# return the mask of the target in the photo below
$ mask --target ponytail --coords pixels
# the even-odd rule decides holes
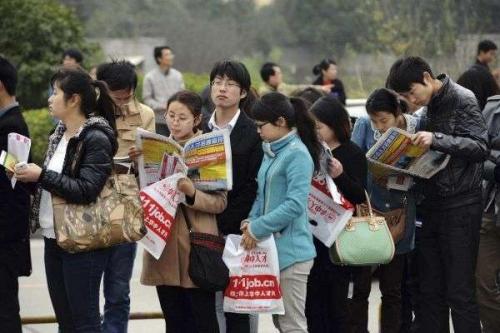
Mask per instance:
[[[295,118],[294,120],[297,131],[300,138],[307,148],[312,158],[314,163],[315,171],[318,171],[320,167],[319,162],[320,157],[322,149],[321,144],[318,139],[315,127],[316,127],[314,119],[310,115],[305,101],[300,98],[291,97],[290,102],[294,109]]]
[[[325,58],[318,64],[314,66],[312,71],[314,75],[323,77],[322,76],[322,70],[323,70],[327,71],[331,64],[332,65],[336,65],[336,61],[330,58]]]
[[[90,84],[94,87],[96,94],[96,101],[94,115],[102,117],[109,123],[116,135],[117,134],[116,123],[116,115],[119,114],[120,110],[116,105],[113,100],[109,93],[107,85],[104,81],[97,80],[93,80]]]

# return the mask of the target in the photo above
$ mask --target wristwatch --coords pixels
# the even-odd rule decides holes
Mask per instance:
[[[435,133],[434,135],[436,139],[442,139],[443,138],[443,134],[441,133]]]

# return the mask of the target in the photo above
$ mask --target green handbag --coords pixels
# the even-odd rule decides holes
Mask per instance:
[[[329,251],[331,261],[335,264],[343,265],[362,266],[384,264],[389,263],[393,258],[395,251],[395,245],[388,226],[384,217],[380,216],[374,216],[370,201],[367,193],[365,193],[369,210],[369,216],[360,216],[352,217],[341,232]],[[360,210],[357,208],[358,216]]]

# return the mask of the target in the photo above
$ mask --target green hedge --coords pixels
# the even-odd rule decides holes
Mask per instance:
[[[28,126],[32,143],[31,148],[31,152],[32,162],[42,165],[48,143],[48,138],[50,133],[55,125],[50,114],[48,108],[32,110],[25,110],[23,114]]]

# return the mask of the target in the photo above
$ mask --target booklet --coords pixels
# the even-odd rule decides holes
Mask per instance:
[[[139,127],[136,137],[136,147],[142,150],[142,154],[138,160],[139,179],[141,188],[150,185],[178,172],[185,174],[192,180],[197,189],[210,191],[217,190],[231,190],[233,185],[232,172],[232,158],[229,132],[225,130],[208,133],[192,138],[182,147],[171,138],[150,132]]]
[[[2,151],[0,155],[0,164],[12,172],[14,172],[14,168],[17,163],[22,162],[28,162],[29,154],[31,146],[31,142],[30,138],[29,138],[17,133],[8,133],[8,151]],[[11,182],[12,188],[14,188],[17,181],[15,177],[12,177]]]

